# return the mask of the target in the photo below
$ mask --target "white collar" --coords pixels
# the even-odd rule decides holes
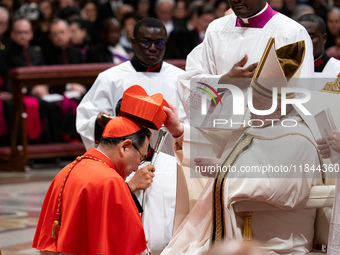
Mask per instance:
[[[110,45],[107,46],[108,50],[112,53],[116,53],[119,49],[120,51],[120,47],[118,46],[120,46],[118,42],[114,47]]]
[[[95,148],[97,151],[101,153],[111,161],[109,157],[103,152],[97,148]]]

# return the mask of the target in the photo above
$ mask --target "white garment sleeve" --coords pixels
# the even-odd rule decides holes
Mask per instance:
[[[199,100],[197,100],[197,96],[190,86],[190,78],[199,78],[203,79],[212,78],[219,78],[222,76],[217,73],[214,56],[212,50],[213,46],[210,44],[209,33],[209,27],[208,27],[204,41],[192,50],[188,55],[186,61],[186,72],[178,76],[178,92],[186,114],[188,119],[191,120],[190,115],[190,107],[192,110],[195,105],[195,101],[197,101],[197,104],[200,104]]]
[[[99,74],[96,80],[90,89],[84,97],[80,103],[77,109],[76,124],[77,132],[80,134],[85,146],[87,150],[95,146],[94,136],[95,132],[95,124],[97,116],[100,111],[104,111],[114,116],[115,103],[112,95],[110,94],[112,90],[109,86],[113,86],[112,82],[111,82],[100,74]]]

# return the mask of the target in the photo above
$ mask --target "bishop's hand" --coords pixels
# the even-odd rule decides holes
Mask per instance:
[[[335,151],[339,153],[340,153],[340,132],[337,132],[335,129],[333,133],[329,135],[327,139],[328,139],[329,146]]]
[[[164,106],[163,109],[167,115],[167,118],[164,124],[164,125],[172,135],[175,139],[183,135],[184,129],[182,122],[181,124],[178,118],[176,107],[170,104],[169,103],[169,107]]]
[[[217,172],[216,171],[212,171],[213,169],[216,170],[218,165],[219,167],[222,162],[221,163],[221,159],[212,157],[196,157],[194,160],[196,164],[196,168],[203,176],[208,177],[214,178],[215,177]]]
[[[327,143],[324,139],[319,139],[315,142],[317,142],[317,147],[320,152],[321,155],[323,159],[329,158],[330,156],[330,149]]]

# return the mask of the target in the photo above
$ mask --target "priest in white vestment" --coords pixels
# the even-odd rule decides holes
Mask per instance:
[[[178,89],[181,100],[188,119],[190,120],[191,124],[195,123],[196,110],[200,108],[202,92],[192,88],[190,83],[194,78],[199,80],[205,84],[207,80],[216,81],[206,85],[213,86],[219,83],[227,83],[226,79],[252,78],[257,64],[260,60],[265,48],[266,43],[270,37],[275,37],[276,48],[301,40],[305,41],[306,50],[301,72],[301,77],[313,77],[314,71],[313,48],[311,40],[305,28],[298,23],[284,15],[273,10],[268,4],[266,0],[257,0],[247,1],[228,1],[233,13],[215,20],[211,22],[208,28],[203,42],[199,45],[188,55],[186,65],[186,72],[179,76],[179,85]],[[231,107],[223,107],[222,112],[215,111],[214,116],[218,118],[229,119],[232,115],[231,111],[233,102],[230,92],[226,90],[222,98],[224,104]],[[249,81],[240,86],[246,96],[246,90],[250,83]],[[298,86],[310,88],[311,83],[303,82]],[[246,109],[246,104],[242,107]]]
[[[313,46],[310,38],[305,28],[298,23],[284,15],[273,10],[265,0],[258,0],[244,1],[229,1],[230,6],[235,13],[217,19],[210,23],[205,35],[204,41],[199,45],[188,55],[186,65],[186,73],[179,77],[179,93],[185,110],[190,120],[190,108],[195,100],[196,94],[190,90],[190,78],[200,78],[204,80],[211,77],[240,78],[252,78],[256,67],[256,63],[260,61],[269,37],[274,37],[276,46],[278,48],[288,44],[302,40],[305,41],[306,49],[304,61],[302,65],[301,77],[306,78],[312,78],[314,71]],[[306,87],[309,85],[303,82],[301,86]]]
[[[314,233],[315,209],[302,209],[298,207],[299,203],[308,198],[312,185],[321,184],[321,171],[308,171],[313,168],[320,168],[321,161],[311,131],[295,110],[290,105],[287,109],[287,114],[283,114],[280,103],[272,113],[264,115],[251,113],[249,126],[241,130],[229,130],[229,137],[225,138],[228,129],[213,130],[201,128],[197,129],[181,124],[177,121],[172,109],[167,109],[169,120],[166,125],[177,141],[178,153],[183,153],[182,165],[192,161],[193,151],[199,151],[200,144],[209,149],[202,152],[210,153],[218,151],[217,147],[225,151],[220,159],[220,169],[227,169],[216,173],[215,179],[210,179],[204,188],[196,204],[174,234],[169,244],[162,253],[163,255],[172,254],[200,254],[223,240],[242,240],[244,220],[242,213],[234,212],[234,204],[238,201],[254,201],[273,206],[279,210],[257,211],[252,212],[252,238],[260,243],[262,247],[271,254],[306,254],[311,250]],[[275,51],[274,39],[271,37],[251,84],[253,90],[252,103],[255,109],[266,110],[270,108],[275,99],[271,98],[271,91],[275,85],[266,82],[266,77],[274,78],[280,89],[288,85],[286,78],[291,78],[298,74],[303,62],[306,50],[304,41],[300,41]],[[293,60],[283,56],[276,56],[280,53],[284,55],[292,48],[296,49],[293,62],[297,64],[291,68],[284,65],[286,60]],[[202,157],[194,160],[200,167],[209,166],[209,162],[219,162]],[[296,124],[288,127],[282,123],[292,122]],[[272,57],[278,58],[274,62]],[[282,71],[277,72],[278,68]]]

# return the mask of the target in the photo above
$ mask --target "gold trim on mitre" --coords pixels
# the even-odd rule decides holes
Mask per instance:
[[[340,72],[337,76],[337,77],[334,81],[328,82],[325,84],[324,88],[319,91],[324,92],[340,94]]]
[[[255,91],[259,94],[264,96],[268,98],[272,98],[272,88],[276,87],[279,88],[284,87],[288,87],[289,83],[289,79],[294,77],[297,73],[301,66],[305,55],[305,41],[298,41],[298,42],[286,45],[276,50],[275,47],[275,38],[271,37],[268,42],[257,68],[254,75],[252,80],[251,85]],[[295,92],[287,95],[287,98],[292,98],[295,96]],[[278,94],[280,100],[280,90]]]

